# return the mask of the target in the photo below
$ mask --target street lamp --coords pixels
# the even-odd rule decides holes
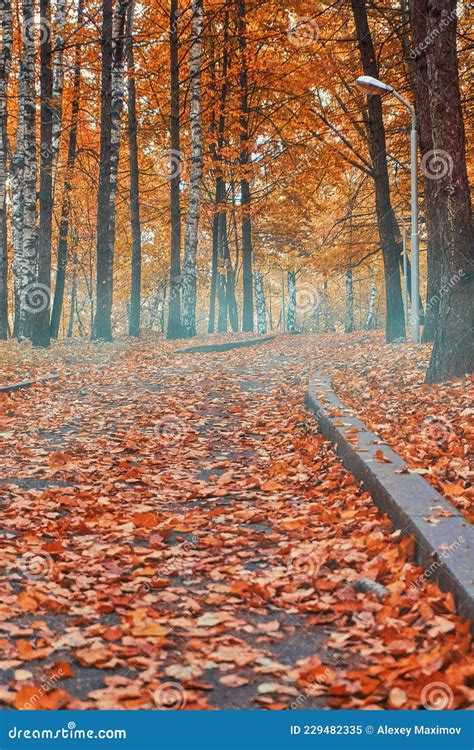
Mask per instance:
[[[419,257],[418,234],[418,211],[417,142],[416,119],[415,111],[412,105],[391,86],[371,76],[359,76],[356,81],[356,85],[366,94],[380,96],[385,93],[390,93],[403,104],[409,110],[411,117],[411,299],[411,312],[412,338],[414,343],[419,343]]]

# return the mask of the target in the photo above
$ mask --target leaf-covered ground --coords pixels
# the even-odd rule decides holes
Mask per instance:
[[[176,346],[156,340],[108,345],[63,344],[46,354],[20,349],[29,375],[63,370],[60,382],[0,397],[2,576],[0,580],[0,700],[5,708],[247,708],[378,707],[383,708],[468,707],[473,701],[470,628],[457,617],[452,597],[420,577],[422,571],[410,562],[412,542],[401,537],[341,465],[303,407],[307,378],[331,356],[341,392],[349,387],[348,351],[342,352],[342,342],[351,341],[355,392],[364,395],[360,357],[368,357],[367,389],[382,377],[372,358],[377,336],[367,343],[331,336],[282,337],[260,347],[210,354],[174,354]],[[387,590],[360,591],[360,578],[376,581]],[[380,350],[391,368],[400,351]]]
[[[473,378],[468,376],[446,383],[430,386],[423,382],[430,354],[430,346],[384,345],[382,334],[378,333],[364,336],[359,333],[342,339],[333,335],[322,337],[324,342],[325,362],[321,369],[332,377],[334,387],[343,402],[354,408],[364,421],[401,455],[410,467],[422,475],[472,522],[474,518],[474,468],[472,462],[474,443],[474,397]]]

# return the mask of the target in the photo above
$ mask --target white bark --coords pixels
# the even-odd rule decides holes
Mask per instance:
[[[264,291],[263,277],[261,271],[255,268],[253,272],[257,319],[257,332],[262,335],[267,333],[266,310],[266,305]]]
[[[369,303],[368,312],[365,324],[365,329],[371,329],[375,327],[375,320],[376,298],[376,284],[375,273],[372,278],[372,279],[369,297]]]
[[[196,299],[197,295],[196,262],[201,197],[202,165],[202,153],[201,90],[202,53],[203,9],[202,0],[192,0],[192,43],[190,53],[190,112],[191,156],[188,211],[185,234],[183,281],[182,289],[183,297],[183,313],[182,322],[184,335],[188,337],[196,335]]]
[[[12,10],[10,0],[3,0],[0,10],[0,28],[2,37],[0,51],[0,338],[7,338],[8,332],[8,251],[6,237],[6,214],[7,210],[6,199],[7,159],[8,146],[7,123],[7,94],[12,55]]]
[[[354,330],[354,296],[353,275],[352,268],[346,271],[345,281],[346,287],[346,309],[345,332],[349,333]]]
[[[287,273],[288,297],[287,329],[290,333],[296,331],[296,273],[292,271]]]
[[[37,166],[36,131],[35,48],[28,34],[24,32],[22,52],[19,71],[18,98],[19,112],[12,184],[13,196],[14,246],[14,257],[13,266],[16,304],[15,335],[20,338],[29,334],[27,323],[37,304],[35,284],[37,247],[36,208],[36,188]],[[34,24],[34,0],[23,0],[23,29],[31,29]]]

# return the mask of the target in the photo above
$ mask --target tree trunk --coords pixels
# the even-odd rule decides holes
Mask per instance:
[[[196,336],[196,310],[197,294],[196,263],[200,210],[200,198],[202,175],[202,157],[203,137],[201,121],[201,85],[202,51],[203,9],[202,0],[192,0],[192,43],[190,53],[189,75],[190,79],[190,118],[191,158],[188,213],[185,233],[184,256],[183,301],[183,336],[188,337]]]
[[[7,212],[6,189],[8,154],[7,116],[8,112],[8,83],[11,64],[13,39],[12,32],[12,10],[10,0],[4,0],[0,10],[1,45],[0,52],[0,339],[5,341],[8,337],[8,255],[7,232]]]
[[[50,329],[50,335],[54,338],[58,337],[63,304],[68,255],[68,242],[72,183],[77,150],[77,136],[80,102],[81,66],[81,45],[77,44],[76,49],[73,76],[73,91],[72,106],[65,180],[63,197],[62,201],[57,254],[57,264],[56,281]],[[83,22],[83,12],[84,0],[78,0],[77,19],[77,27],[80,28]]]
[[[345,333],[351,333],[354,329],[354,297],[353,274],[352,269],[348,269],[345,276],[346,296],[346,305],[345,328]]]
[[[139,174],[137,128],[135,69],[133,39],[133,21],[135,5],[135,1],[131,0],[128,10],[127,31],[128,103],[128,132],[130,167],[130,219],[132,238],[131,269],[130,311],[129,322],[129,335],[137,337],[140,333],[141,295],[141,232],[140,209]]]
[[[218,247],[218,213],[215,213],[213,218],[212,235],[212,249],[211,272],[210,297],[208,328],[208,333],[210,334],[214,333],[215,327],[216,300],[217,286]]]
[[[401,247],[398,228],[391,202],[386,153],[386,144],[385,131],[382,114],[382,104],[380,96],[368,96],[368,118],[369,148],[372,160],[375,185],[377,219],[384,266],[386,301],[386,341],[391,342],[397,339],[405,338],[405,328],[403,302],[400,277],[400,263]],[[378,78],[378,67],[368,21],[365,0],[351,0],[356,29],[358,45],[364,74]]]
[[[73,336],[74,320],[75,310],[76,306],[77,292],[77,285],[76,278],[74,278],[71,288],[71,295],[70,310],[68,327],[67,332],[67,338],[71,338]]]
[[[54,22],[55,37],[53,55],[53,68],[52,103],[51,105],[53,134],[52,139],[52,181],[53,185],[52,190],[54,199],[54,195],[56,180],[56,173],[59,155],[62,123],[63,90],[64,80],[64,37],[63,39],[66,11],[66,0],[57,0],[56,5],[56,12]]]
[[[53,166],[53,80],[51,35],[47,33],[40,46],[40,140],[41,144],[40,155],[40,191],[39,195],[40,213],[38,253],[37,288],[43,292],[44,303],[39,306],[35,313],[32,341],[34,347],[50,347],[50,310],[51,288],[51,252],[52,234],[53,188],[52,174]],[[40,13],[42,21],[49,27],[51,19],[51,0],[40,0]]]
[[[253,272],[254,276],[254,282],[255,296],[257,320],[257,330],[258,334],[263,335],[267,333],[266,306],[264,292],[263,276],[261,271],[255,268]]]
[[[180,168],[182,156],[180,148],[180,79],[178,23],[179,15],[178,0],[171,0],[170,15],[170,77],[171,115],[170,120],[172,164],[176,162],[176,168],[171,167],[170,178],[170,209],[171,231],[170,274],[170,288],[168,309],[167,339],[178,339],[182,334],[181,311],[181,243]]]
[[[287,274],[288,305],[287,318],[287,330],[290,332],[296,332],[296,272],[290,270]]]
[[[101,130],[97,240],[97,255],[96,312],[94,324],[93,339],[112,341],[111,317],[113,296],[113,271],[114,257],[117,183],[120,142],[120,126],[124,89],[123,75],[126,15],[129,0],[118,0],[114,13],[112,9],[112,0],[103,0],[102,48],[101,115]]]
[[[409,62],[415,100],[420,148],[422,159],[433,151],[434,147],[429,98],[429,87],[427,57],[425,43],[428,32],[428,19],[420,3],[412,3],[411,29],[412,33],[412,44],[410,48],[407,33],[404,37],[405,54]],[[444,271],[442,265],[443,254],[440,244],[440,213],[438,203],[440,197],[436,189],[436,183],[428,175],[427,170],[422,170],[424,205],[427,235],[427,286],[426,309],[422,339],[423,343],[433,341],[436,332],[439,314],[439,292]]]
[[[242,216],[242,261],[243,295],[242,331],[253,331],[254,324],[253,301],[253,284],[252,263],[253,259],[252,240],[251,207],[251,195],[249,179],[250,163],[249,103],[248,69],[247,54],[247,29],[246,6],[245,0],[237,0],[237,13],[240,56],[240,74],[239,78],[240,94],[240,157],[241,179],[240,183]]]
[[[332,318],[330,306],[329,302],[328,285],[327,280],[324,280],[323,285],[323,294],[322,292],[323,300],[324,328],[325,333],[333,330]]]
[[[374,274],[372,279],[369,296],[369,302],[367,316],[364,326],[365,329],[370,330],[375,327],[375,320],[376,298],[376,279]]]
[[[227,241],[227,220],[225,208],[218,213],[218,241],[217,278],[216,282],[217,292],[218,314],[218,332],[227,332],[227,314],[228,310],[227,293],[226,262],[226,257],[225,248]],[[223,179],[219,177],[220,191],[225,191],[225,187]],[[225,196],[222,196],[220,203],[221,207]]]
[[[113,259],[110,255],[109,236],[109,212],[111,131],[112,85],[113,24],[113,0],[103,0],[102,9],[101,55],[102,61],[101,86],[101,124],[98,198],[97,229],[96,310],[92,336],[96,339],[112,340],[111,321]]]
[[[426,52],[427,74],[431,123],[434,151],[428,156],[424,155],[422,166],[424,172],[431,175],[434,185],[434,200],[437,207],[442,257],[441,265],[447,277],[439,290],[440,304],[439,317],[431,359],[426,378],[430,384],[474,372],[474,232],[465,151],[465,136],[459,84],[456,38],[457,17],[455,0],[411,0],[412,19],[418,18],[420,14],[426,16],[429,45]]]
[[[14,200],[17,204],[14,208],[16,237],[13,267],[15,279],[15,335],[19,338],[31,336],[32,316],[45,305],[49,305],[49,289],[41,289],[36,282],[37,243],[36,212],[36,181],[37,175],[36,120],[35,60],[34,29],[35,23],[34,0],[23,0],[23,44],[19,75],[18,97],[19,101],[19,124],[17,134],[13,186]],[[19,189],[16,201],[15,194],[17,186]]]

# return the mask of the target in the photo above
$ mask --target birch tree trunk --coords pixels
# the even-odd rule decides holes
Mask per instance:
[[[351,333],[354,329],[354,298],[353,275],[352,269],[348,269],[345,276],[346,296],[346,306],[345,329],[345,333]]]
[[[264,291],[263,276],[260,270],[254,268],[254,282],[255,296],[257,320],[257,332],[261,335],[267,334],[266,305]]]
[[[0,10],[1,45],[0,52],[0,339],[4,340],[8,338],[8,256],[7,233],[7,212],[6,187],[8,156],[8,136],[7,132],[8,98],[7,100],[9,74],[11,65],[13,37],[12,28],[12,10],[10,0],[4,0]]]
[[[19,72],[18,98],[19,102],[19,117],[13,181],[15,238],[13,269],[15,280],[15,335],[20,339],[31,335],[32,314],[48,302],[49,290],[40,289],[36,283],[37,239],[36,185],[37,171],[35,66],[35,33],[34,0],[23,0],[23,35],[22,55]],[[16,187],[20,190],[16,196]]]
[[[197,253],[200,210],[200,197],[202,174],[202,143],[203,137],[201,119],[201,80],[202,58],[203,6],[202,0],[192,0],[192,43],[190,53],[189,73],[190,79],[190,116],[191,158],[189,192],[189,199],[184,248],[183,309],[183,336],[188,337],[196,336],[196,294],[197,290],[196,271],[196,257]]]
[[[120,124],[123,105],[124,85],[123,67],[124,61],[126,15],[129,0],[116,0],[115,13],[112,8],[112,0],[103,0],[102,51],[102,74],[101,93],[102,97],[99,190],[97,233],[97,283],[96,290],[97,298],[93,337],[100,340],[112,341],[112,330],[111,319],[113,295],[113,274],[116,210],[116,199],[120,142]]]
[[[287,330],[290,332],[296,332],[296,271],[289,271],[287,274],[287,295],[288,299],[287,303],[288,307],[287,316]]]
[[[171,115],[170,120],[171,142],[170,197],[171,240],[170,257],[170,285],[168,309],[167,339],[176,339],[180,337],[182,332],[181,311],[181,232],[180,177],[182,156],[180,148],[180,80],[179,47],[178,21],[179,17],[178,0],[171,0],[170,11],[170,77]]]
[[[369,300],[368,311],[364,327],[365,329],[370,330],[375,327],[375,321],[376,299],[376,279],[374,274],[372,279],[369,296]]]
[[[327,332],[333,330],[332,319],[331,311],[329,302],[328,285],[327,280],[323,280],[323,303],[324,325],[324,331]]]
[[[128,93],[128,132],[130,167],[130,218],[132,237],[131,270],[130,310],[129,325],[129,335],[138,337],[140,333],[141,298],[141,233],[140,210],[139,175],[137,128],[135,69],[133,32],[133,21],[135,5],[135,1],[131,0],[128,11],[127,28],[128,26],[127,43]]]
[[[57,262],[56,281],[50,330],[52,338],[58,337],[63,305],[68,253],[68,246],[69,224],[74,168],[77,152],[77,135],[79,116],[81,76],[81,46],[77,44],[76,49],[73,76],[73,91],[71,120],[69,132],[68,150],[64,190],[62,201],[57,254]],[[77,19],[77,28],[83,24],[83,12],[84,0],[78,0]]]
[[[39,195],[40,211],[37,277],[37,288],[43,293],[43,302],[35,311],[32,340],[34,347],[49,347],[50,341],[51,263],[52,222],[53,202],[53,183],[52,179],[53,161],[53,80],[51,35],[47,32],[40,46],[40,191]],[[45,24],[47,29],[51,24],[51,0],[40,0],[40,12],[41,22]]]

